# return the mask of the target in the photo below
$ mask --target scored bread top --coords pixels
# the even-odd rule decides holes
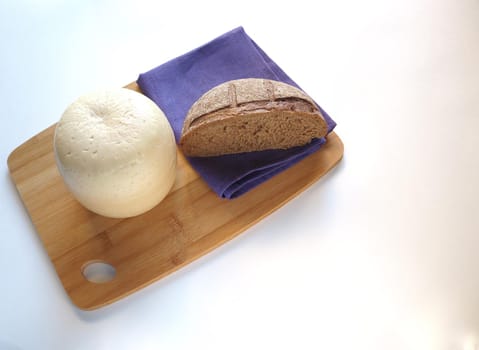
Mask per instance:
[[[225,82],[213,88],[200,97],[191,107],[185,119],[182,132],[184,134],[189,128],[194,120],[205,115],[224,108],[233,107],[246,103],[264,101],[273,101],[288,98],[295,98],[303,100],[307,102],[321,115],[320,111],[312,99],[301,90],[291,85],[281,82],[267,79],[249,78]]]

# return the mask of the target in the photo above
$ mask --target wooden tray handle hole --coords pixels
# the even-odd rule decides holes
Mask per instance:
[[[82,268],[82,274],[88,282],[97,283],[105,283],[110,281],[114,279],[116,275],[116,270],[113,266],[108,263],[98,260],[94,260],[96,261],[91,261],[84,264]]]

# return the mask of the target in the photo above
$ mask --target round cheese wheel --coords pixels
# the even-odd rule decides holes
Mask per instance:
[[[174,182],[176,171],[176,145],[173,132],[164,114],[156,104],[144,95],[124,88],[98,91],[84,95],[71,104],[65,111],[56,127],[54,141],[54,151],[57,165],[66,185],[76,199],[89,210],[107,217],[122,218],[139,215],[156,206],[169,192]]]

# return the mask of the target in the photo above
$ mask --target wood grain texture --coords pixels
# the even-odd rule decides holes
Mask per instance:
[[[82,207],[67,190],[57,170],[53,153],[54,124],[20,146],[11,153],[8,159],[10,173],[25,206],[62,283],[65,290],[75,305],[82,309],[90,310],[109,304],[146,286],[200,257],[236,236],[293,198],[320,178],[343,157],[343,145],[339,137],[333,132],[328,137],[328,141],[320,150],[244,195],[232,200],[222,199],[216,195],[190,166],[182,154],[178,151],[178,164],[175,184],[167,197],[157,206],[143,215],[126,219],[112,219],[95,214]],[[82,269],[91,261],[105,261],[116,268],[115,279],[105,283],[92,283],[83,276]],[[135,82],[126,87],[140,91]]]

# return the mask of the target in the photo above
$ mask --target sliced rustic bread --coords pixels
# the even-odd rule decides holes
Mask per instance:
[[[230,81],[219,85],[211,89],[198,99],[189,110],[184,122],[180,144],[185,155],[202,157],[274,149],[284,149],[307,144],[314,138],[324,137],[327,133],[327,125],[319,109],[311,98],[298,88],[281,82],[264,79],[249,78]]]

